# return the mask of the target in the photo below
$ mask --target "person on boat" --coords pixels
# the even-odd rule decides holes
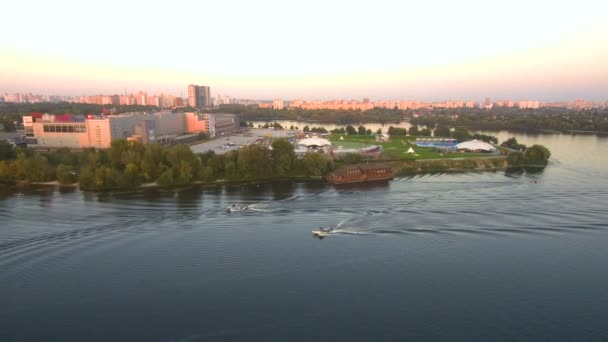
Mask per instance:
[[[241,211],[242,209],[241,207],[235,204],[234,204],[227,210],[232,211]]]

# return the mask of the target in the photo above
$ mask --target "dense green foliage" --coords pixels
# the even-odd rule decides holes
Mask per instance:
[[[557,108],[524,109],[496,107],[490,110],[473,108],[400,110],[396,109],[376,108],[367,111],[353,110],[337,110],[323,109],[319,110],[289,109],[278,110],[254,106],[232,105],[223,105],[218,108],[209,110],[212,112],[240,114],[241,122],[264,120],[285,120],[340,124],[381,123],[394,123],[409,119],[413,125],[421,125],[432,129],[438,126],[446,126],[451,128],[462,127],[479,130],[505,130],[531,132],[550,131],[583,131],[608,132],[608,108],[599,109],[577,110]],[[40,112],[52,114],[62,114],[67,113],[82,115],[90,113],[99,114],[105,109],[118,113],[158,109],[150,106],[120,106],[84,104],[62,102],[60,103],[0,103],[0,122],[9,131],[14,130],[13,120],[19,122],[21,116],[34,112]],[[190,108],[179,108],[180,111],[194,110]],[[429,136],[421,133],[420,136]]]
[[[515,152],[510,152],[507,157],[507,163],[509,166],[516,167],[522,166],[524,163],[524,155],[523,153],[518,151],[513,151]]]
[[[529,166],[538,167],[542,167],[546,165],[551,155],[551,153],[545,146],[541,145],[533,145],[532,147],[526,148],[524,152],[516,151],[510,152],[507,157],[507,162],[509,166],[514,167]]]
[[[239,114],[242,120],[250,121],[265,120],[279,120],[306,121],[324,123],[349,124],[356,124],[369,122],[386,123],[403,121],[404,111],[396,109],[375,108],[367,111],[353,110],[340,110],[322,109],[318,110],[296,109],[285,109],[279,110],[268,108],[260,108],[256,106],[230,105],[222,105],[218,108],[211,111],[214,112]]]
[[[178,145],[170,148],[155,144],[148,145],[120,140],[112,142],[111,148],[104,150],[88,149],[82,152],[74,153],[66,149],[60,149],[54,152],[39,153],[19,148],[3,154],[6,158],[0,161],[0,182],[11,184],[22,181],[33,182],[58,181],[63,184],[79,183],[82,190],[99,191],[135,188],[146,182],[155,182],[162,186],[182,186],[197,182],[210,182],[222,179],[238,181],[270,179],[276,177],[307,176],[324,176],[333,170],[333,162],[325,155],[311,152],[300,159],[296,157],[293,145],[285,140],[278,139],[272,143],[272,149],[259,145],[252,145],[221,155],[210,152],[195,155],[187,145]]]
[[[308,175],[315,176],[320,176],[325,175],[332,171],[333,166],[333,162],[326,155],[318,153],[308,153],[302,158],[303,164]]]
[[[551,153],[545,146],[541,145],[534,145],[524,150],[524,164],[531,166],[541,166],[546,165],[551,155]]]
[[[364,159],[362,154],[358,153],[347,153],[340,157],[340,161],[344,164],[348,165],[357,164],[363,162]]]
[[[397,127],[389,126],[387,133],[388,134],[391,136],[394,135],[403,136],[407,135],[408,132],[406,128],[401,128]],[[416,132],[417,134],[417,130],[416,128]]]
[[[511,108],[499,108],[490,110],[474,109],[441,109],[421,111],[422,115],[411,119],[411,123],[415,125],[424,125],[428,127],[446,126],[451,127],[466,127],[470,129],[488,130],[490,131],[505,130],[525,132],[559,131],[559,132],[578,131],[608,132],[608,109],[573,110],[562,108],[523,109]]]
[[[434,134],[435,137],[442,137],[447,138],[451,137],[451,132],[449,127],[444,125],[440,125],[435,129]]]
[[[310,127],[307,125],[303,127],[303,132],[324,133],[328,133],[328,131],[323,127]],[[291,129],[298,129],[296,128],[292,126]]]
[[[4,140],[0,140],[0,161],[3,160],[12,159],[16,156],[15,153],[13,146],[6,141]]]
[[[519,144],[516,138],[515,137],[511,137],[502,143],[501,146],[504,147],[517,151],[523,151],[526,149],[526,145],[522,144]]]
[[[431,129],[441,126],[446,126],[451,128],[464,127],[471,129],[496,131],[503,130],[530,132],[539,132],[544,130],[565,132],[573,130],[608,132],[608,109],[577,110],[562,108],[525,109],[496,107],[490,110],[474,108],[401,110],[395,109],[375,108],[369,111],[347,110],[314,110],[292,109],[275,110],[253,106],[225,105],[214,111],[219,112],[240,114],[243,120],[286,120],[341,124],[354,124],[374,122],[381,123],[401,122],[404,118],[410,119],[413,125],[425,126]]]
[[[296,167],[297,159],[294,149],[293,145],[287,141],[283,139],[279,139],[274,141],[271,145],[272,149],[271,154],[271,158],[273,161],[273,170],[274,174],[281,177],[290,175],[294,171]]]

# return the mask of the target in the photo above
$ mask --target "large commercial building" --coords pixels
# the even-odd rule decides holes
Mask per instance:
[[[172,144],[190,136],[194,138],[199,133],[205,133],[212,137],[218,134],[229,133],[239,128],[238,118],[233,114],[216,114],[176,113],[169,110],[153,113],[138,112],[104,116],[88,115],[87,117],[66,115],[53,115],[38,113],[23,117],[27,146],[38,149],[53,149],[65,147],[73,149],[94,148],[109,148],[113,140],[124,139],[139,141],[145,144],[150,143],[161,143]]]
[[[188,96],[189,106],[195,108],[205,108],[213,106],[211,102],[210,87],[209,86],[189,85],[188,88]]]

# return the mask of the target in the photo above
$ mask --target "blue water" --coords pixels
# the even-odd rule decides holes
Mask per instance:
[[[542,143],[553,151],[550,166],[541,173],[480,173],[438,174],[400,178],[384,184],[333,187],[319,182],[306,183],[292,182],[111,194],[90,194],[72,190],[36,189],[18,193],[0,192],[0,341],[392,341],[608,341],[608,252],[608,172],[608,139],[591,136],[548,135],[517,137],[523,144]],[[337,225],[337,232],[322,240],[312,238],[311,229],[324,225]],[[226,214],[225,208],[234,203],[251,206],[248,212]]]

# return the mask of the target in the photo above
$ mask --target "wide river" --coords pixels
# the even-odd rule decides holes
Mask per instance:
[[[544,143],[553,153],[549,166],[538,174],[472,173],[423,175],[396,179],[386,184],[335,187],[321,183],[290,182],[189,189],[102,194],[44,188],[0,195],[0,341],[494,341],[608,341],[608,138],[577,135],[515,135],[522,144]],[[311,237],[312,228],[336,224],[339,230],[322,240]],[[247,212],[228,214],[224,209],[234,203],[253,206]],[[501,142],[510,135],[499,133]]]

